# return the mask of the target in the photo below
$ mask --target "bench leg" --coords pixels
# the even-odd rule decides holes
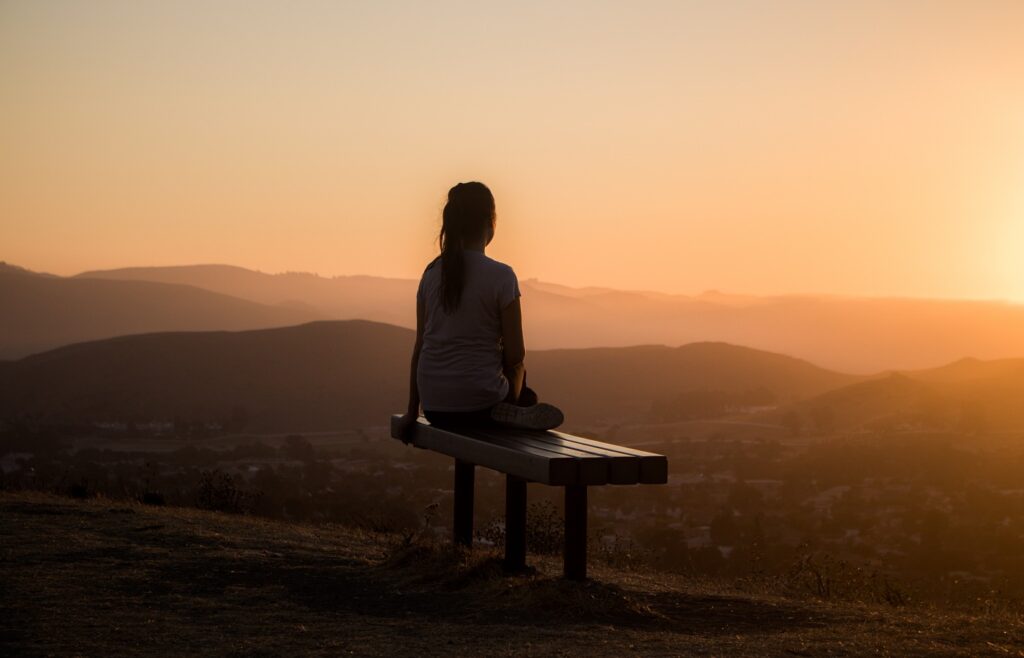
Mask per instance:
[[[474,484],[475,466],[471,463],[456,459],[455,464],[454,487],[453,532],[453,540],[455,544],[460,544],[468,547],[472,547],[473,527],[474,492]]]
[[[526,565],[526,519],[527,485],[526,480],[510,475],[506,475],[506,507],[505,524],[506,538],[504,567],[506,571],[515,572],[524,570]]]
[[[567,485],[565,489],[565,507],[564,575],[567,579],[580,581],[586,579],[587,537],[587,485]]]

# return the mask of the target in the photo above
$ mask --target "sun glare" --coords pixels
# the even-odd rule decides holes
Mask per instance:
[[[1024,256],[1021,251],[1024,246],[1024,164],[1017,168],[1020,173],[1016,178],[1016,185],[1007,185],[1007,195],[1009,199],[1002,219],[999,223],[1000,229],[994,237],[992,266],[996,285],[1002,295],[1016,302],[1024,302]]]

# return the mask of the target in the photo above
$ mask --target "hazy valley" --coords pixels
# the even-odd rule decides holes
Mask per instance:
[[[571,288],[530,279],[521,281],[526,335],[529,349],[679,345],[704,341],[725,342],[801,358],[831,369],[859,374],[934,367],[967,357],[986,360],[1024,356],[1024,306],[1004,302],[819,296],[812,295],[760,297],[709,292],[694,296],[593,288]],[[135,268],[84,273],[72,278],[13,278],[12,274],[32,275],[0,267],[0,305],[10,312],[0,329],[0,358],[14,358],[65,344],[110,336],[153,331],[263,328],[320,319],[364,319],[412,328],[416,281],[362,276],[326,278],[306,273],[267,274],[224,265]]]

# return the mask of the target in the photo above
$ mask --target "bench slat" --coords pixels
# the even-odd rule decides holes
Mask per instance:
[[[532,481],[553,485],[581,484],[585,485],[655,483],[667,483],[667,460],[665,456],[554,431],[536,431],[507,428],[468,428],[451,431],[432,426],[423,418],[419,418],[411,444]],[[395,422],[402,416],[394,415],[392,419],[392,437]]]
[[[639,483],[650,484],[662,484],[667,483],[668,470],[667,459],[664,455],[639,450],[555,431],[547,432],[574,444],[585,445],[637,458],[639,462]]]
[[[548,442],[559,442],[560,445],[586,451],[596,455],[604,455],[610,458],[608,482],[612,484],[667,484],[667,458],[662,455],[556,431],[510,430],[515,432],[517,436],[531,437]]]
[[[558,446],[564,449],[570,449],[584,457],[592,459],[599,459],[607,463],[607,484],[637,484],[640,480],[640,462],[637,458],[617,453],[597,447],[567,441],[551,432],[540,432],[535,436],[531,436],[530,440]]]
[[[421,417],[413,433],[412,444],[418,447],[429,449],[458,459],[517,476],[527,480],[553,485],[574,484],[577,479],[576,459],[569,456],[558,456],[546,451],[515,445],[481,440],[432,426]],[[401,416],[395,414],[392,418],[392,437],[396,422]]]
[[[517,433],[511,433],[500,429],[488,430],[474,430],[472,434],[484,440],[500,442],[507,445],[518,445],[543,450],[559,457],[567,456],[576,460],[577,464],[577,479],[576,484],[597,485],[604,485],[610,482],[609,470],[611,465],[608,459],[570,446],[560,445],[543,441],[541,437],[523,436]]]
[[[586,445],[621,454],[637,457],[662,457],[663,455],[658,454],[635,449],[620,445],[607,443],[596,440],[551,430],[545,433],[555,435],[567,441]]]
[[[465,435],[482,442],[486,442],[526,451],[532,454],[540,454],[555,459],[571,459],[575,468],[575,473],[570,483],[581,484],[608,484],[607,465],[599,460],[586,460],[580,459],[587,454],[569,449],[562,449],[509,433],[504,433],[499,429],[493,431],[481,428],[475,428],[471,430],[464,430]]]

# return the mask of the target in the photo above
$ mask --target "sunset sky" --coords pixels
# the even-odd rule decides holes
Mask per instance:
[[[0,260],[57,274],[136,265],[229,263],[262,270],[416,277],[433,253],[445,190],[457,181],[483,180],[498,197],[498,235],[489,253],[513,265],[521,278],[689,293],[710,289],[759,294],[801,292],[1024,299],[1024,1],[1007,1],[523,2],[52,2],[0,0]]]

